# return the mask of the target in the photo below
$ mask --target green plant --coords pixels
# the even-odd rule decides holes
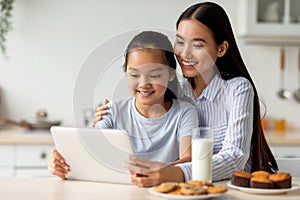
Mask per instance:
[[[0,49],[3,55],[6,56],[6,41],[7,33],[12,30],[12,20],[11,22],[12,15],[11,11],[12,12],[14,0],[0,0]]]

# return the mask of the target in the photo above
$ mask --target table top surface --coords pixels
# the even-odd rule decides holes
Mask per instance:
[[[154,199],[164,199],[148,192],[149,188],[139,188],[134,185],[127,185],[80,181],[64,181],[54,177],[46,177],[48,178],[39,177],[35,178],[0,178],[0,195],[1,199],[17,200],[23,199],[38,200],[42,199],[57,200],[61,199],[65,200],[70,199],[74,200],[79,199],[87,199],[91,200],[96,199],[120,199],[124,200],[135,199]],[[225,194],[219,197],[211,198],[212,199],[224,200],[243,199],[248,200],[259,199],[269,200],[284,199],[300,199],[300,189],[285,193],[274,195],[249,194],[233,189],[229,189]],[[215,182],[214,185],[219,185],[226,186],[229,180],[219,182]],[[293,183],[300,185],[300,177],[293,178]]]

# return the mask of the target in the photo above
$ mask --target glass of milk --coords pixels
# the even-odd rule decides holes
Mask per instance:
[[[212,165],[213,143],[213,129],[209,127],[201,127],[193,129],[192,148],[192,179],[194,180],[198,180],[203,181],[212,182]]]

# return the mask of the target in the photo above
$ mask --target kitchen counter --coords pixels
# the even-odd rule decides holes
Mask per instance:
[[[53,145],[53,141],[49,130],[43,130],[33,129],[34,130],[18,127],[13,127],[9,126],[7,127],[1,127],[0,130],[0,144],[48,144]],[[267,142],[271,145],[300,145],[300,131],[288,131],[284,132],[266,131],[265,135]]]
[[[0,195],[1,199],[17,200],[24,199],[36,200],[45,199],[53,200],[66,199],[78,200],[83,199],[95,200],[104,199],[114,199],[131,200],[135,199],[139,200],[144,199],[158,200],[162,198],[149,193],[147,188],[139,188],[133,185],[124,185],[92,182],[76,181],[62,181],[55,177],[51,177],[47,178],[0,178]],[[210,198],[213,199],[224,200],[244,199],[242,200],[262,199],[266,200],[287,199],[299,199],[300,195],[300,189],[286,193],[274,195],[260,195],[244,193],[230,188],[227,193],[217,198]],[[224,181],[218,182],[214,185],[221,185],[225,186],[228,180]],[[293,183],[300,184],[300,177],[298,177],[293,179]]]
[[[0,144],[47,144],[52,145],[53,143],[52,137],[49,130],[30,129],[18,127],[4,126],[3,125],[0,129]]]
[[[300,131],[288,131],[280,132],[272,131],[268,131],[265,133],[265,137],[267,141],[270,145],[300,145]]]

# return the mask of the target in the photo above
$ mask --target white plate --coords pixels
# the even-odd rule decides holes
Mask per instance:
[[[283,189],[263,189],[255,188],[241,187],[233,185],[230,181],[227,184],[228,187],[242,191],[247,193],[258,194],[278,194],[287,192],[299,189],[299,185],[295,184],[294,185],[293,183],[291,188]]]
[[[152,194],[168,199],[177,199],[182,200],[199,199],[206,199],[210,198],[217,197],[224,195],[225,193],[210,194],[194,195],[181,195],[169,194],[157,192],[153,189],[155,188],[150,188],[148,191]]]

